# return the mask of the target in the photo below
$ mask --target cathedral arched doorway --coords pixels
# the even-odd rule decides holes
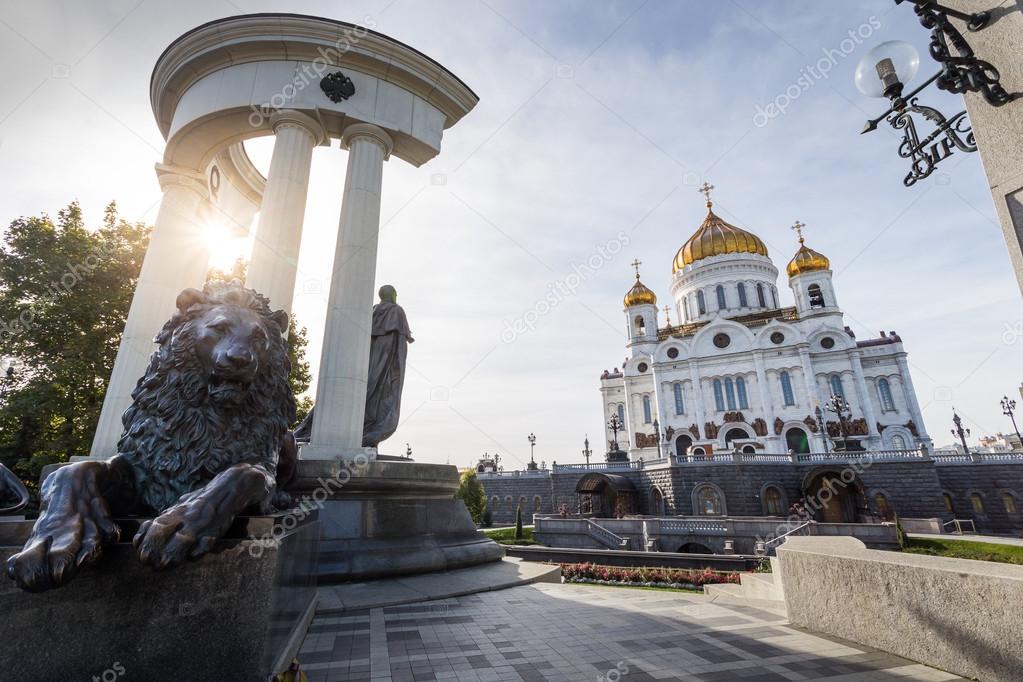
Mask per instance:
[[[690,436],[684,434],[677,437],[675,443],[675,451],[678,456],[683,456],[687,455],[693,442]]]
[[[810,446],[807,432],[801,428],[797,427],[793,427],[787,430],[785,434],[787,449],[796,453],[805,454],[810,452]]]
[[[580,508],[584,509],[588,508],[591,515],[602,518],[613,518],[617,516],[633,513],[633,500],[635,492],[635,486],[631,480],[621,475],[615,474],[606,474],[593,472],[582,477],[576,485],[575,492],[582,497]]]
[[[804,486],[805,492],[806,506],[813,515],[814,520],[821,523],[858,523],[858,509],[862,495],[860,486],[855,479],[850,480],[847,474],[844,478],[841,471],[834,470],[826,470],[809,473]]]
[[[660,489],[655,486],[651,488],[650,495],[650,508],[649,513],[656,516],[662,516],[666,515],[664,496]]]
[[[742,428],[733,428],[725,433],[725,439],[726,447],[731,448],[732,441],[739,440],[748,439],[749,435]]]

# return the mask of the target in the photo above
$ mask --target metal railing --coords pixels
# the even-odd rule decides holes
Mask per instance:
[[[675,520],[668,518],[660,518],[658,521],[658,527],[660,532],[689,534],[702,533],[724,533],[728,532],[728,525],[725,521],[701,520]]]
[[[976,534],[976,528],[973,520],[969,519],[954,519],[951,521],[942,524],[943,531],[961,535],[967,533]],[[947,530],[950,526],[954,527],[956,529],[948,532]],[[964,530],[965,526],[969,526],[970,531]]]
[[[764,542],[764,550],[767,551],[784,541],[787,537],[796,535],[807,536],[812,534],[811,526],[816,522],[809,520],[778,536]]]
[[[585,519],[588,534],[593,538],[610,549],[621,550],[627,550],[631,547],[628,539],[617,535],[606,528],[594,522],[590,519]]]

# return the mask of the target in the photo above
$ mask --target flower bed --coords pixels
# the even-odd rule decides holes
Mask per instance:
[[[739,583],[739,574],[735,572],[720,572],[711,570],[656,568],[644,567],[640,568],[607,566],[590,563],[581,564],[561,564],[562,578],[566,583],[582,583],[645,587],[659,587],[700,590],[706,584]]]

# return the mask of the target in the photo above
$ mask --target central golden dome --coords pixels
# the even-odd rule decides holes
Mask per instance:
[[[703,258],[732,253],[747,253],[768,256],[767,247],[761,239],[752,233],[730,224],[718,217],[712,210],[712,203],[707,201],[708,214],[702,224],[676,254],[673,265],[673,273]]]

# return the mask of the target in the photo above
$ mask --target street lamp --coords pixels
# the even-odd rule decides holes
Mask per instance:
[[[847,415],[852,414],[848,402],[840,395],[834,394],[825,402],[825,409],[836,414],[839,424],[842,444],[841,451],[847,451],[848,424]],[[838,446],[835,451],[839,451]]]
[[[1003,396],[1003,399],[999,402],[1002,408],[1003,414],[1009,417],[1013,425],[1017,438],[1020,442],[1023,448],[1023,438],[1021,438],[1019,430],[1014,418],[1014,413],[1017,401],[1009,399],[1007,396]]]
[[[527,438],[530,444],[531,452],[531,458],[529,463],[527,467],[529,471],[536,471],[538,468],[533,455],[536,439],[535,435],[531,432]]]
[[[828,441],[828,435],[826,431],[826,427],[823,416],[823,412],[819,404],[815,408],[815,415],[818,428],[822,436],[822,440],[826,454],[829,452]]]
[[[971,433],[970,429],[963,429],[961,419],[953,407],[953,422],[955,426],[951,431],[952,435],[959,438],[963,446],[964,454],[969,455],[970,453],[966,440],[966,438]]]
[[[940,89],[953,93],[980,92],[990,105],[998,107],[1017,99],[1021,93],[1010,94],[999,84],[1000,74],[992,64],[976,57],[973,50],[961,32],[949,20],[949,16],[965,21],[970,32],[980,31],[988,25],[991,15],[987,12],[969,14],[945,7],[934,0],[907,0],[912,3],[922,26],[931,31],[929,54],[942,68],[908,94],[903,95],[903,90],[916,74],[920,57],[912,46],[902,41],[887,41],[870,50],[858,65],[854,78],[856,86],[865,96],[889,98],[891,106],[878,117],[868,120],[861,134],[875,130],[882,119],[904,134],[897,153],[910,161],[910,170],[903,181],[907,187],[930,175],[938,163],[952,154],[955,148],[965,152],[976,152],[977,147],[965,109],[947,118],[935,108],[919,104],[917,95],[933,82]],[[912,114],[917,114],[934,124],[934,131],[920,140]],[[895,0],[896,5],[905,0]]]
[[[584,439],[584,448],[582,451],[586,464],[588,465],[590,461],[590,457],[592,452],[589,446],[588,435],[587,433]]]

